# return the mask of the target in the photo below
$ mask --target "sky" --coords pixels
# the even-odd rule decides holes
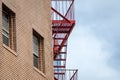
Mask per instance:
[[[67,64],[67,68],[77,69],[79,70],[78,74],[79,80],[120,80],[120,37],[120,0],[75,0],[75,10],[76,24],[74,29],[71,34],[69,38],[68,45]]]

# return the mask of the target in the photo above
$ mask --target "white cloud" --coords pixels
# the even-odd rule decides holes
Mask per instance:
[[[118,72],[119,74],[119,72],[110,67],[107,63],[110,58],[111,58],[112,54],[108,49],[106,49],[108,45],[109,45],[111,44],[105,41],[106,40],[101,40],[97,39],[97,38],[94,34],[90,28],[83,26],[84,27],[80,26],[82,27],[77,28],[73,31],[74,35],[73,33],[70,38],[73,38],[69,40],[68,58],[67,65],[70,68],[78,68],[79,70],[79,76],[80,80],[90,80],[88,79],[93,80],[118,80],[120,78]],[[75,57],[70,57],[70,56],[74,56]]]
[[[67,66],[70,68],[78,68],[79,70],[79,79],[82,80],[119,80],[120,78],[119,73],[120,75],[120,70],[114,68],[117,68],[114,66],[120,67],[120,65],[118,65],[120,58],[119,47],[120,49],[120,41],[119,36],[120,38],[120,31],[119,33],[120,27],[120,4],[119,6],[120,0],[74,0],[77,2],[75,3],[76,9],[76,18],[77,22],[75,28],[70,37],[68,45],[68,55]],[[118,59],[114,59],[116,58],[116,55]]]

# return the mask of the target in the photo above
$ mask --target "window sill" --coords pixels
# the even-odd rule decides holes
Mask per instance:
[[[46,78],[46,75],[41,71],[35,67],[34,66],[34,70],[45,78]]]
[[[3,43],[3,47],[7,50],[13,54],[17,57],[18,55],[16,52],[9,47],[4,44]]]

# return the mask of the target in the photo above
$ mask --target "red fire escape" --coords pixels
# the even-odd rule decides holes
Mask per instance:
[[[52,0],[52,8],[51,6],[52,12],[52,30],[53,44],[54,60],[54,79],[57,80],[77,80],[77,74],[78,70],[76,69],[66,69],[66,65],[67,49],[67,41],[69,36],[73,29],[75,25],[74,14],[74,0]]]

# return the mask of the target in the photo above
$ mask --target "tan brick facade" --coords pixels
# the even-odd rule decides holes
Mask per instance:
[[[50,1],[52,0],[0,0],[0,80],[53,80],[53,62],[52,43],[52,36],[51,19],[51,13]],[[16,14],[16,51],[14,51],[5,45],[3,44],[2,39],[2,2]],[[38,69],[33,66],[33,29],[38,33],[44,38],[44,58],[45,56],[44,62],[45,68],[45,73],[42,72]]]

